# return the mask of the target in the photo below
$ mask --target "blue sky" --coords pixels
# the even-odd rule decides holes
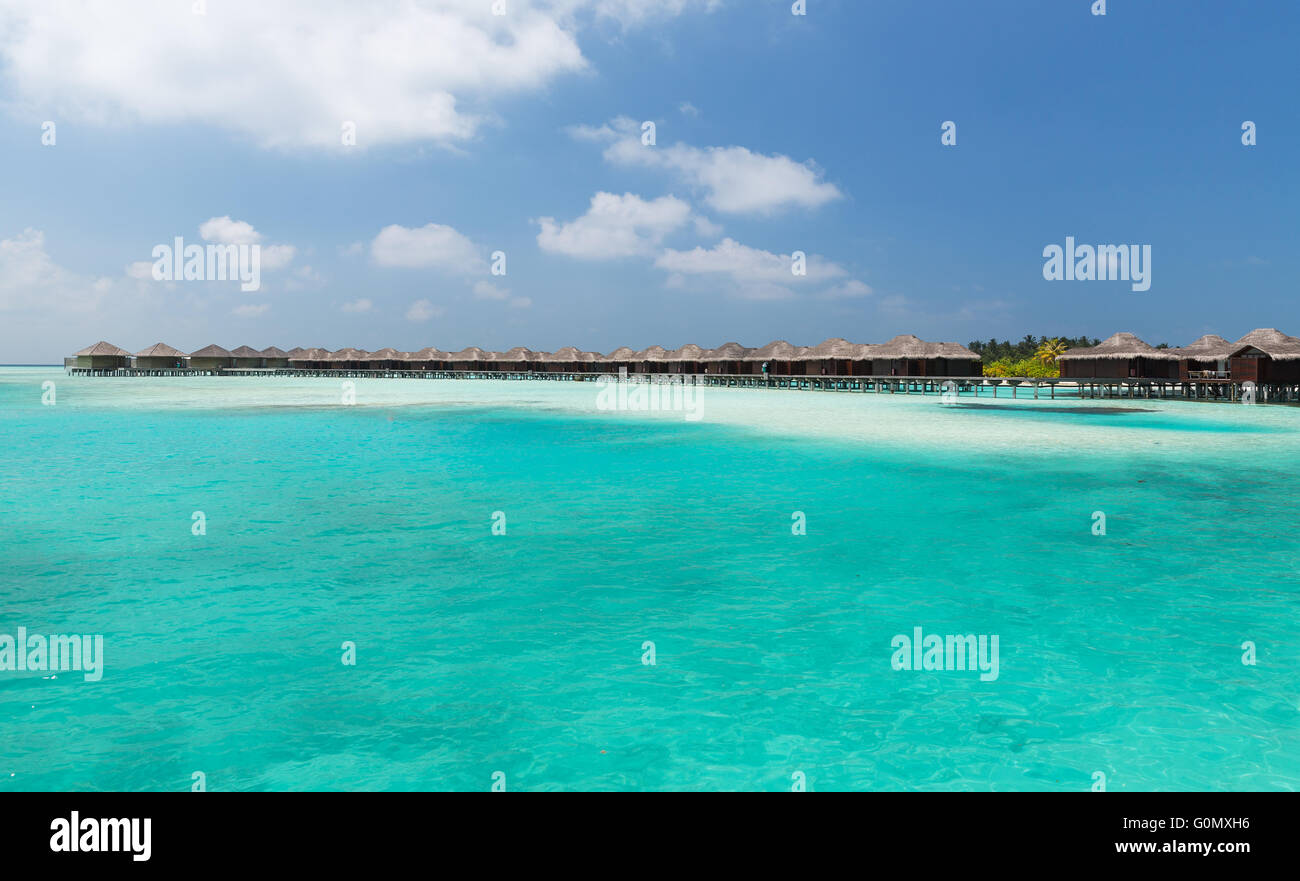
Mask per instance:
[[[207,0],[205,16],[178,2],[9,4],[0,17],[0,362],[51,362],[102,337],[134,351],[161,340],[188,351],[204,345],[537,349],[770,342],[881,341],[903,332],[945,341],[1131,330],[1153,343],[1183,344],[1208,331],[1233,339],[1260,325],[1300,334],[1296,256],[1297,4],[1108,0],[1105,17],[1091,15],[1091,0],[894,2],[807,0],[807,16],[793,16],[788,0],[505,0],[505,15],[491,15],[492,0],[357,4]],[[257,292],[222,281],[157,282],[146,273],[153,247],[179,236],[199,244],[216,241],[258,242],[266,263]],[[1123,281],[1045,281],[1043,249],[1070,234],[1081,243],[1151,245],[1152,288],[1140,293]],[[787,272],[794,251],[809,255],[807,276]],[[356,146],[341,144],[342,121],[356,122]],[[956,146],[940,144],[945,120],[957,124]],[[642,122],[655,122],[656,145],[640,144]],[[1257,145],[1241,144],[1244,120],[1256,123]],[[490,274],[494,251],[506,253],[506,275]],[[55,144],[42,144],[43,122],[55,122]]]

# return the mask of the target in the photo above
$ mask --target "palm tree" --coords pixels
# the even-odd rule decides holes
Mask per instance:
[[[1065,352],[1067,348],[1065,343],[1059,338],[1053,338],[1051,339],[1045,339],[1039,346],[1036,353],[1037,359],[1045,365],[1049,365],[1053,363],[1057,357]]]

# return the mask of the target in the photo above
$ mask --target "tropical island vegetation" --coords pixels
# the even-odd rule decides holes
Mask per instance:
[[[1097,346],[1102,340],[1085,336],[1075,338],[1067,337],[1037,337],[1028,333],[1019,342],[1003,341],[993,338],[986,341],[972,341],[967,346],[982,358],[984,376],[996,376],[1042,378],[1059,377],[1059,367],[1055,358],[1070,348]],[[1168,348],[1168,343],[1161,343],[1155,348]]]

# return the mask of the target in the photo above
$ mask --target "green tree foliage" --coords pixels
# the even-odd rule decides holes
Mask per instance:
[[[1040,347],[1054,340],[1059,340],[1067,348],[1094,346],[1099,344],[1102,340],[1085,336],[1075,338],[1063,336],[1047,336],[1037,337],[1028,334],[1020,342],[1000,341],[995,338],[985,341],[974,341],[968,344],[968,348],[980,355],[985,365],[1002,360],[1017,361],[1035,358]]]
[[[984,375],[1047,378],[1059,376],[1059,368],[1054,356],[1070,348],[1094,346],[1100,343],[1100,339],[1087,337],[1045,336],[1037,337],[1028,333],[1019,342],[1001,341],[995,338],[985,341],[974,341],[968,344],[969,348],[981,356]]]

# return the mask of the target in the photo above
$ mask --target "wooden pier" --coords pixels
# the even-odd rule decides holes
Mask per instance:
[[[1011,397],[1101,399],[1171,399],[1239,401],[1243,398],[1243,383],[1223,378],[1195,379],[979,377],[866,376],[634,373],[621,378],[627,382],[665,383],[689,381],[705,387],[891,394],[948,395],[997,398],[1001,394]],[[66,367],[67,374],[79,376],[106,376],[185,377],[204,376],[324,378],[335,379],[409,379],[577,382],[617,381],[620,375],[604,372],[492,371],[455,370],[249,368],[188,369],[130,368],[101,369]],[[1256,403],[1300,403],[1300,385],[1255,385],[1254,394]]]

